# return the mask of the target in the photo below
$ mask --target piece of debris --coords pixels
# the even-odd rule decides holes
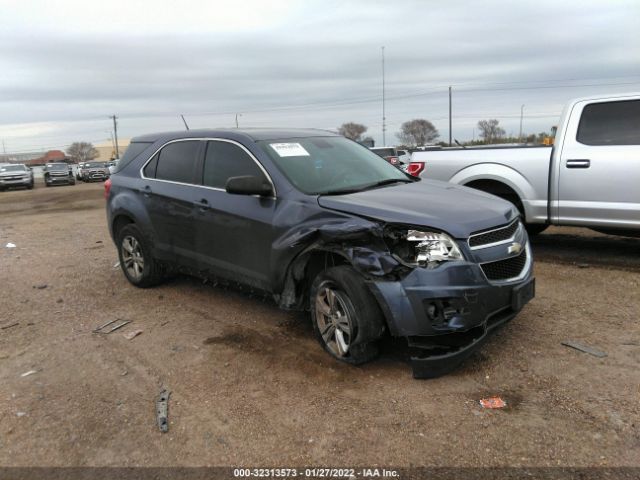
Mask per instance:
[[[127,340],[131,340],[140,334],[143,333],[143,330],[137,330],[130,332],[123,335]]]
[[[115,269],[119,267],[120,266],[120,262],[119,261],[115,264],[114,264],[113,268]]]
[[[37,284],[39,285],[34,285],[33,288],[38,289],[45,289],[49,286],[46,284]]]
[[[131,321],[125,320],[109,329],[105,328],[121,320],[117,319],[108,322],[103,325],[98,327],[92,331],[92,333],[109,334],[116,330],[117,330],[126,325],[132,322]]]
[[[21,373],[21,377],[26,377],[31,375],[37,373],[37,370],[31,370],[29,371],[22,374]]]
[[[124,376],[125,376],[129,373],[127,372],[129,371],[125,370],[119,375]]]
[[[99,240],[94,243],[99,244],[103,243],[103,241]]]
[[[577,342],[572,341],[568,340],[560,343],[563,345],[591,355],[595,356],[599,358],[603,358],[607,356],[607,353],[603,352]]]
[[[10,242],[6,244],[6,248],[16,248],[16,245],[12,243],[10,243]]]
[[[19,325],[19,322],[15,322],[15,323],[7,325],[1,326],[0,329],[4,330]]]
[[[157,423],[159,428],[161,432],[165,433],[169,430],[168,413],[168,402],[170,393],[167,389],[163,389],[160,394],[156,402]]]
[[[57,303],[63,303],[63,299],[62,298],[58,298],[56,302]]]
[[[26,412],[18,412],[17,411],[16,416],[21,417],[25,416],[26,414]]]
[[[495,396],[497,397],[491,397],[479,400],[479,402],[482,407],[486,409],[500,409],[506,407],[506,402],[502,398]]]
[[[171,320],[168,320],[160,324],[161,327],[166,325],[171,322],[169,321]]]
[[[590,266],[589,264],[585,263],[579,263],[578,262],[577,267],[582,269],[589,268]]]

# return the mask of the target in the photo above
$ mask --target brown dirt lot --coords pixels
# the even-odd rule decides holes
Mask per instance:
[[[183,276],[156,288],[143,290],[130,286],[115,266],[117,256],[106,227],[101,183],[0,193],[0,328],[0,354],[0,466],[172,466],[176,465],[321,466],[387,465],[490,466],[504,465],[551,466],[640,466],[640,240],[605,236],[580,229],[552,228],[535,240],[537,298],[459,370],[443,378],[426,381],[413,380],[410,368],[389,345],[381,359],[360,368],[342,365],[329,358],[313,338],[307,315],[281,311],[274,305],[239,292],[213,287]],[[161,434],[156,426],[154,400],[163,385],[170,389],[170,432]],[[606,358],[597,358],[560,345],[569,338],[608,352]],[[118,317],[133,323],[109,335],[92,334],[92,329]],[[481,410],[478,399],[497,394],[507,400],[508,408],[498,411]],[[138,329],[144,333],[129,341],[122,335]],[[6,242],[16,243],[17,249],[5,248]]]

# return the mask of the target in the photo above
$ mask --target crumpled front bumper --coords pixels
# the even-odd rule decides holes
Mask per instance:
[[[433,378],[449,372],[457,367],[469,356],[483,345],[492,331],[512,319],[535,294],[535,282],[530,262],[517,281],[498,283],[489,282],[478,264],[469,262],[452,262],[433,269],[416,268],[401,280],[395,281],[379,280],[368,283],[385,315],[390,332],[394,336],[407,338],[412,354],[411,361],[415,378]]]

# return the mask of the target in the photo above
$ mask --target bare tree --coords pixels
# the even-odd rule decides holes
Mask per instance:
[[[431,122],[425,119],[414,119],[405,122],[401,125],[401,129],[397,136],[398,138],[403,144],[415,146],[422,146],[433,141],[439,137],[439,132]]]
[[[483,120],[479,121],[477,125],[480,132],[479,136],[484,139],[485,143],[490,144],[494,143],[505,135],[506,131],[499,126],[499,120],[495,119],[490,119],[488,120]]]
[[[360,141],[362,136],[367,130],[368,128],[364,125],[352,122],[348,122],[341,125],[338,129],[338,133],[343,136],[347,138],[351,139],[355,141]]]
[[[67,153],[72,160],[76,163],[81,163],[95,159],[99,156],[99,152],[91,143],[87,142],[73,142],[67,150]]]

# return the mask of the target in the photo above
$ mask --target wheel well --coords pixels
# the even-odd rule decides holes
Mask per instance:
[[[482,180],[475,180],[465,184],[465,186],[495,195],[514,204],[518,209],[523,216],[524,214],[524,208],[521,200],[517,192],[507,185],[499,181],[495,180],[484,179]]]
[[[324,251],[316,251],[311,253],[305,267],[305,272],[304,276],[305,280],[305,296],[307,292],[316,276],[322,271],[335,266],[342,265],[349,265],[348,259],[336,253]]]
[[[114,239],[117,239],[118,234],[121,229],[128,224],[135,223],[134,220],[126,215],[119,215],[114,219],[113,224],[113,228],[112,228]]]

